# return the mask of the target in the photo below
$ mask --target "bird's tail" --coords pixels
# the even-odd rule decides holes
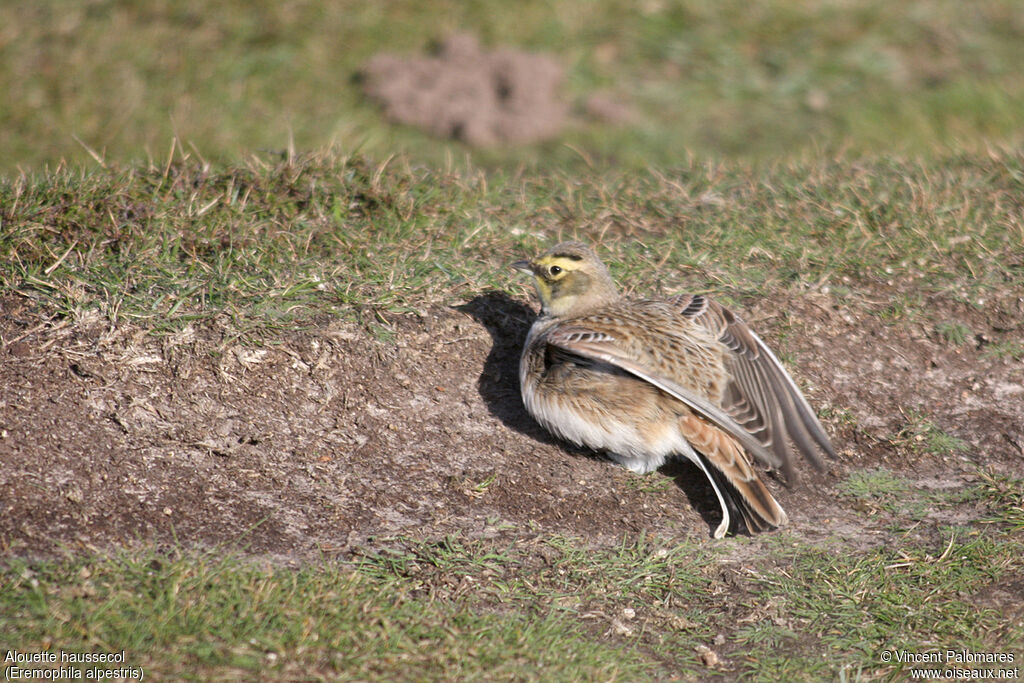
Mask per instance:
[[[735,438],[718,427],[693,414],[680,416],[678,425],[690,452],[685,454],[703,470],[715,489],[723,512],[723,520],[713,535],[720,538],[733,526],[732,522],[741,520],[751,533],[786,524],[787,515],[765,486],[743,447]]]
[[[748,533],[753,534],[779,527],[787,524],[788,516],[757,475],[750,479],[742,480],[730,478],[709,463],[705,470],[721,493],[722,497],[729,509],[731,520],[730,531],[736,532],[745,528]]]

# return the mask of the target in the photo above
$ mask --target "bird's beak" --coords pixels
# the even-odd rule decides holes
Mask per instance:
[[[510,267],[516,270],[526,273],[532,274],[534,273],[531,262],[528,260],[522,260],[511,263]]]

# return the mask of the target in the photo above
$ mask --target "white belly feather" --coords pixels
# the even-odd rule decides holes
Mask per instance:
[[[564,402],[552,397],[542,401],[537,399],[535,385],[524,383],[521,389],[526,410],[543,426],[558,437],[578,445],[605,452],[614,460],[623,466],[637,473],[644,473],[657,469],[672,455],[689,455],[693,450],[676,428],[659,429],[659,434],[648,432],[642,435],[636,425],[617,420],[596,421],[580,414]]]

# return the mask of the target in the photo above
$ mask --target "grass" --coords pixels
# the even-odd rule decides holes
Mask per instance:
[[[1019,360],[1024,357],[1024,344],[1010,340],[1004,341],[989,345],[984,348],[983,355],[987,357],[996,358],[1007,358],[1013,360]]]
[[[896,475],[889,470],[879,469],[875,470],[860,470],[851,474],[848,479],[839,486],[841,493],[847,496],[861,500],[882,501],[893,503],[904,498],[911,491],[912,485],[909,481]]]
[[[327,563],[295,570],[259,566],[231,557],[180,555],[169,557],[128,553],[110,558],[81,558],[69,563],[12,567],[3,574],[4,614],[11,616],[0,628],[0,638],[24,651],[44,651],[57,645],[65,651],[128,651],[126,664],[143,670],[148,677],[200,680],[270,676],[276,678],[345,676],[389,680],[444,672],[448,680],[475,680],[513,676],[527,679],[597,677],[610,680],[630,680],[650,668],[639,657],[585,638],[576,624],[554,612],[537,615],[530,610],[474,611],[466,601],[417,595],[416,584],[391,572]]]
[[[840,497],[853,501],[854,508],[872,518],[879,517],[890,520],[895,524],[894,529],[904,529],[919,523],[937,509],[948,509],[993,494],[979,488],[951,491],[922,490],[913,482],[886,468],[854,470],[846,479],[838,484],[837,490]]]
[[[1024,530],[1024,480],[996,473],[981,473],[982,482],[981,487],[984,494],[995,501],[996,515],[990,522],[1005,524],[1016,531]]]
[[[967,597],[1009,570],[1014,572],[1019,565],[1020,539],[1005,543],[986,537],[961,538],[951,529],[943,549],[912,547],[839,555],[827,550],[802,549],[794,553],[786,571],[756,577],[761,587],[756,599],[785,605],[784,620],[801,636],[788,639],[789,645],[781,654],[751,663],[752,680],[817,680],[840,668],[896,675],[878,661],[883,650],[933,651],[939,643],[955,643],[964,649],[1005,651],[1024,637],[1020,627],[1002,623],[996,606],[981,607]],[[771,652],[773,643],[768,638],[764,649]]]
[[[973,336],[969,327],[959,322],[942,322],[936,325],[936,330],[942,339],[947,343],[953,346],[961,346],[967,343]]]
[[[597,240],[627,290],[698,289],[736,301],[809,287],[832,293],[841,305],[891,321],[933,319],[933,326],[944,323],[932,301],[1011,313],[1013,302],[998,298],[1021,275],[1017,255],[1024,231],[1021,215],[1006,198],[1021,190],[1024,156],[1010,151],[978,157],[958,155],[939,165],[889,159],[780,164],[766,169],[694,162],[668,171],[522,174],[482,173],[473,166],[445,172],[412,166],[402,159],[379,164],[362,157],[338,157],[330,153],[287,160],[252,158],[245,167],[214,167],[181,150],[160,166],[58,171],[0,180],[0,286],[35,300],[47,310],[72,319],[90,310],[160,332],[220,316],[239,330],[271,330],[329,314],[382,326],[380,335],[387,337],[387,315],[423,312],[426,307],[452,304],[487,288],[526,291],[506,267],[509,262],[564,237]],[[1012,338],[992,338],[993,347],[1012,353]],[[889,296],[908,302],[893,319]],[[713,189],[717,198],[712,205],[701,200]],[[850,294],[871,290],[878,299]]]
[[[254,150],[319,149],[333,144],[345,154],[362,151],[381,159],[398,152],[436,167],[471,153],[475,163],[491,167],[517,164],[662,166],[678,164],[694,155],[763,160],[819,156],[824,149],[928,155],[962,149],[984,151],[990,143],[1020,144],[1019,112],[1024,104],[1024,76],[1020,69],[1024,27],[1016,0],[964,3],[953,0],[919,0],[911,5],[866,0],[838,3],[728,0],[712,3],[690,0],[582,3],[578,0],[431,4],[403,0],[389,4],[240,2],[100,0],[84,4],[44,0],[5,4],[0,13],[0,88],[6,95],[0,106],[0,173],[68,161],[81,166],[96,156],[110,162],[160,162],[174,136],[212,162],[237,164]],[[458,30],[475,32],[486,45],[520,47],[554,54],[566,67],[566,98],[578,104],[592,91],[609,90],[636,110],[634,123],[616,128],[579,116],[560,139],[525,148],[474,151],[386,123],[362,95],[352,76],[376,52],[419,53],[433,40]]]
[[[997,511],[994,516],[980,521],[985,523],[1002,524],[1014,531],[1024,528],[1024,480],[980,469],[976,476],[979,483],[969,487],[952,490],[922,489],[912,481],[888,469],[855,470],[837,486],[839,497],[853,501],[854,509],[871,517],[881,516],[894,522],[893,529],[910,531],[935,510],[950,510],[964,504],[985,504]]]
[[[45,562],[9,561],[0,574],[0,610],[11,618],[0,621],[0,639],[25,651],[127,651],[125,664],[151,676],[197,680],[344,676],[363,679],[524,680],[655,680],[671,674],[702,678],[715,670],[751,680],[816,680],[855,670],[873,677],[895,674],[878,656],[883,649],[930,650],[943,642],[982,652],[1024,646],[1023,627],[1002,620],[994,607],[980,606],[968,597],[1024,570],[1021,538],[994,527],[984,531],[948,531],[940,546],[903,545],[841,553],[802,545],[783,534],[742,568],[722,562],[721,554],[747,541],[696,545],[652,537],[624,538],[618,546],[594,549],[579,539],[554,536],[514,541],[380,539],[352,563],[325,561],[295,569],[263,564],[221,552],[205,554],[132,552]],[[700,645],[717,649],[721,664],[711,671],[695,655]]]
[[[910,411],[907,415],[907,424],[892,438],[892,443],[898,447],[905,448],[913,452],[922,452],[937,456],[967,452],[970,446],[964,441],[943,431],[918,411]]]

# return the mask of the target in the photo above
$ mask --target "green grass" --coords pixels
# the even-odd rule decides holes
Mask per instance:
[[[840,668],[849,671],[873,670],[890,675],[901,666],[880,664],[879,655],[884,650],[934,651],[949,643],[971,651],[1010,651],[1024,644],[1022,625],[1003,622],[994,606],[981,607],[969,597],[1007,571],[1019,571],[1022,546],[1019,538],[999,540],[970,533],[965,538],[949,529],[943,547],[903,547],[837,555],[834,551],[803,548],[794,552],[784,572],[758,575],[756,581],[761,587],[754,600],[785,605],[783,623],[801,635],[788,638],[769,626],[788,646],[778,655],[772,637],[761,640],[765,658],[752,657],[750,669],[751,680],[822,680]]]
[[[943,431],[931,421],[918,411],[911,411],[906,414],[907,423],[891,440],[895,446],[915,452],[922,452],[937,456],[967,452],[970,447],[965,441]]]
[[[1004,524],[1018,532],[1024,530],[1024,479],[1017,478],[993,473],[981,473],[982,483],[980,487],[982,493],[987,497],[993,500],[997,515],[989,521]]]
[[[818,680],[854,670],[887,675],[894,670],[877,659],[883,649],[927,651],[939,645],[1002,651],[1024,644],[1022,625],[1003,620],[994,608],[973,604],[969,596],[1024,568],[1021,538],[991,527],[983,532],[950,530],[939,546],[904,545],[838,553],[794,543],[787,535],[778,536],[741,569],[721,564],[720,553],[748,541],[697,545],[644,536],[623,539],[618,546],[594,549],[579,539],[551,536],[524,541],[474,541],[453,537],[431,542],[383,538],[351,562],[320,561],[295,569],[264,564],[223,553],[163,555],[140,551],[46,562],[9,561],[0,574],[0,640],[23,651],[126,651],[126,664],[161,678],[242,679],[254,676],[454,680],[652,680],[671,674],[703,678],[710,672],[696,657],[696,647],[712,645],[723,661],[718,670],[754,680]]]
[[[489,166],[516,164],[665,166],[708,155],[745,159],[806,158],[827,150],[924,154],[966,148],[982,151],[991,143],[1020,144],[1019,112],[1024,104],[1024,23],[1016,0],[965,3],[954,0],[919,0],[912,4],[861,0],[839,3],[725,0],[714,4],[696,0],[519,2],[424,3],[407,0],[386,3],[240,2],[97,0],[86,4],[41,0],[7,3],[0,10],[0,124],[1,172],[68,161],[89,164],[92,154],[109,161],[164,161],[173,136],[212,162],[238,163],[255,150],[318,149],[332,144],[346,154],[362,150],[382,159],[397,151],[439,167],[471,151],[383,121],[377,109],[363,98],[353,76],[370,56],[381,51],[420,53],[435,39],[457,30],[475,32],[486,45],[512,46],[552,53],[566,66],[566,97],[577,103],[594,90],[611,90],[637,112],[635,123],[617,128],[580,118],[557,140],[524,148],[472,152],[475,162]]]
[[[577,625],[559,613],[510,607],[499,612],[471,610],[472,599],[423,595],[414,583],[392,572],[328,563],[293,570],[261,566],[231,557],[180,555],[172,557],[126,553],[108,558],[80,558],[71,562],[30,566],[19,562],[2,574],[4,619],[0,639],[22,650],[127,651],[126,664],[143,669],[148,677],[201,680],[261,676],[279,678],[344,676],[388,681],[424,676],[449,680],[475,680],[514,677],[525,680],[594,678],[629,681],[650,668],[635,654],[588,639]],[[484,560],[473,558],[473,568],[478,570]]]
[[[973,336],[969,327],[959,322],[943,322],[936,325],[936,330],[942,339],[947,343],[953,346],[961,346],[967,343]]]
[[[984,496],[985,492],[978,488],[952,492],[927,490],[922,490],[911,481],[885,468],[854,471],[836,487],[840,497],[852,500],[854,508],[870,517],[884,513],[883,518],[891,520],[894,529],[904,529],[923,520],[930,511],[952,507]]]
[[[597,240],[626,291],[652,292],[664,287],[714,292],[730,300],[836,286],[836,302],[889,320],[891,295],[911,302],[896,319],[943,321],[937,300],[1012,314],[1012,303],[998,297],[1022,275],[1018,258],[1024,220],[1009,200],[1024,188],[1024,158],[1018,152],[992,153],[981,157],[959,155],[939,164],[886,159],[781,164],[767,168],[695,162],[666,171],[517,174],[482,173],[472,166],[442,173],[396,160],[384,164],[327,154],[280,161],[253,159],[244,167],[210,166],[188,155],[162,166],[59,171],[0,180],[0,285],[38,301],[46,309],[70,318],[89,310],[156,330],[177,329],[193,321],[221,317],[241,331],[297,325],[322,313],[383,325],[379,334],[387,336],[387,316],[455,303],[487,289],[527,291],[506,264],[563,237]],[[715,203],[701,200],[713,190]]]
[[[842,494],[862,500],[882,500],[894,502],[902,498],[911,491],[912,484],[907,480],[896,475],[889,470],[878,469],[876,470],[859,470],[853,473],[843,482],[838,487]]]
[[[983,356],[994,358],[1005,358],[1013,360],[1019,360],[1024,357],[1024,343],[1016,342],[1008,339],[1004,341],[984,346]]]

